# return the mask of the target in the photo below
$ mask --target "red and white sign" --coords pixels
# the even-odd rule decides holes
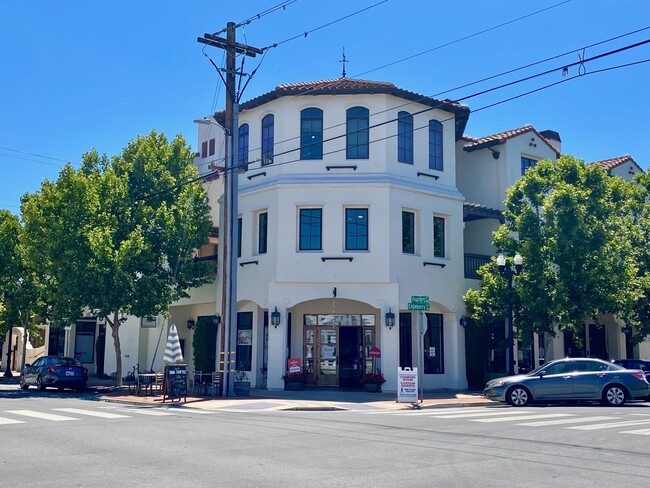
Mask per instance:
[[[372,347],[369,351],[369,356],[374,359],[379,358],[381,357],[381,353],[380,349],[376,347]]]
[[[301,358],[289,358],[287,362],[288,368],[288,372],[291,373],[300,373],[302,368],[301,367]]]

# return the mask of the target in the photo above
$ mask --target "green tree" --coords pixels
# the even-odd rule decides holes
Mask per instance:
[[[640,213],[644,208],[642,191],[637,185],[611,176],[595,165],[587,165],[569,156],[563,156],[555,162],[542,161],[525,173],[507,192],[505,217],[506,221],[494,234],[494,245],[510,257],[519,252],[524,258],[523,272],[514,279],[513,307],[515,324],[520,338],[525,341],[532,337],[532,332],[554,334],[554,324],[561,324],[564,329],[576,331],[587,319],[597,320],[600,314],[616,314],[623,317],[640,296],[641,280],[637,263],[638,246],[642,239],[638,223]],[[488,324],[505,315],[507,285],[493,261],[480,270],[483,279],[480,290],[470,290],[464,297],[468,310],[480,324]]]
[[[169,143],[165,136],[152,131],[149,135],[139,137],[114,157],[101,156],[95,151],[84,154],[81,166],[77,171],[68,165],[61,172],[56,182],[45,182],[39,192],[24,197],[22,207],[30,253],[30,260],[46,278],[46,294],[53,323],[66,325],[81,315],[85,308],[105,319],[111,328],[116,357],[118,386],[122,380],[122,366],[119,330],[124,316],[152,317],[158,314],[167,314],[170,303],[187,295],[187,290],[211,280],[208,265],[194,260],[194,250],[207,242],[211,225],[206,194],[201,185],[190,183],[197,180],[197,170],[192,164],[193,154],[180,135]]]

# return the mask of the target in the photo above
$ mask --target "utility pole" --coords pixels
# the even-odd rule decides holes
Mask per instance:
[[[237,325],[237,266],[238,234],[238,177],[239,173],[238,148],[238,111],[240,94],[236,93],[236,75],[244,75],[236,71],[236,55],[241,54],[252,57],[264,52],[260,49],[236,42],[236,23],[228,22],[226,30],[226,40],[214,34],[206,34],[196,39],[200,43],[226,50],[226,68],[225,72],[226,98],[225,120],[226,142],[226,164],[224,174],[223,223],[223,234],[220,229],[220,246],[222,250],[222,313],[221,350],[223,354],[224,372],[222,396],[231,396],[234,379],[230,369],[235,360]],[[221,236],[226,238],[221,242]]]

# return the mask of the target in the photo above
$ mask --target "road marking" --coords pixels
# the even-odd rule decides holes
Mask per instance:
[[[626,434],[647,435],[650,435],[650,429],[640,429],[642,430],[624,431],[623,431],[619,433]]]
[[[642,425],[649,424],[650,420],[639,420],[637,421],[630,421],[616,422],[597,424],[581,426],[568,427],[569,429],[582,430],[594,430],[612,428],[622,427],[627,426]]]
[[[75,418],[35,411],[27,410],[11,410],[6,412],[8,413],[46,420],[58,422],[59,421],[63,421],[80,420]]]
[[[116,409],[123,412],[125,412],[153,416],[172,416],[175,414],[167,411],[151,408],[139,408],[135,408],[125,409]]]
[[[23,421],[17,420],[4,418],[0,417],[0,425],[17,424],[22,423],[26,423]]]
[[[124,415],[105,412],[90,410],[86,410],[74,408],[56,408],[52,410],[58,411],[62,411],[68,413],[77,414],[110,419],[125,418],[129,418],[128,416]]]
[[[378,412],[381,413],[391,413],[394,415],[402,416],[407,415],[415,415],[434,416],[454,414],[465,413],[474,413],[495,411],[494,409],[490,410],[485,408],[472,408],[463,407],[459,408],[438,408],[434,410],[430,409],[424,410],[404,411],[400,410],[401,411]],[[498,411],[504,411],[503,409]],[[376,411],[371,413],[377,413]]]
[[[528,420],[544,418],[551,418],[564,417],[571,416],[571,414],[563,414],[542,414],[524,415],[507,417],[503,417],[482,419],[470,419],[471,421],[476,422],[490,423],[501,422],[513,422],[523,420]]]
[[[443,415],[439,415],[435,418],[452,419],[473,418],[477,417],[490,416],[513,415],[513,411],[509,409],[505,410],[493,411],[488,411],[476,413],[459,414]],[[518,411],[518,413],[523,414],[530,414],[530,411]]]
[[[575,423],[595,422],[596,421],[611,420],[617,417],[597,416],[595,417],[584,417],[545,421],[535,422],[520,423],[516,425],[537,427],[559,425]]]

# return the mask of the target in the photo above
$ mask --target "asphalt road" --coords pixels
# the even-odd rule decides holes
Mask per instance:
[[[347,411],[205,412],[184,407],[137,407],[95,401],[93,396],[54,392],[12,395],[0,390],[0,487],[111,487],[120,486],[221,487],[418,487],[542,487],[647,486],[650,481],[650,404],[636,403],[613,409],[594,405],[542,406],[515,408],[502,406],[435,409],[416,411]]]

